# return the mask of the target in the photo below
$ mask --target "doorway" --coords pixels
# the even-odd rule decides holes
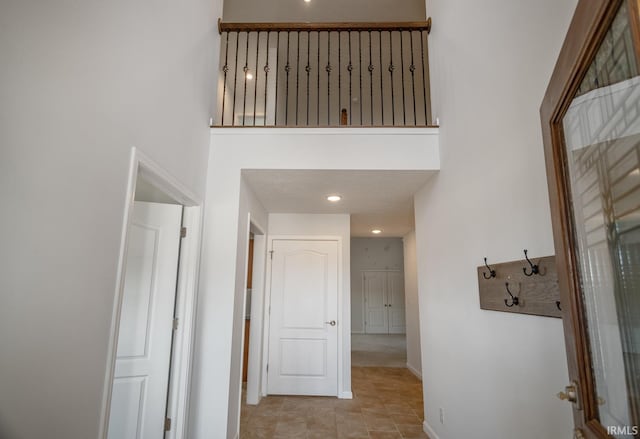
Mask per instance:
[[[364,367],[390,367],[403,368],[407,367],[407,347],[404,274],[404,244],[402,238],[386,237],[353,237],[351,258],[352,274],[352,365]]]
[[[114,305],[109,364],[105,381],[105,396],[101,438],[114,439],[142,438],[149,439],[183,437],[186,425],[192,333],[195,301],[195,282],[199,251],[200,209],[194,196],[142,153],[133,148],[129,179],[128,200],[122,237],[118,287]]]
[[[269,357],[267,376],[268,394],[338,396],[338,334],[339,264],[339,242],[334,240],[273,239],[272,248],[270,306]]]

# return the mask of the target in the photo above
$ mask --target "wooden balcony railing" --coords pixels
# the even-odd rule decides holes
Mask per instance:
[[[430,101],[427,39],[431,26],[431,19],[423,22],[401,23],[219,23],[221,43],[217,126],[404,126],[427,126],[432,124]]]

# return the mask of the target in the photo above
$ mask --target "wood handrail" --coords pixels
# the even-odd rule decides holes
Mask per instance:
[[[419,31],[425,31],[430,34],[432,21],[430,17],[426,21],[408,22],[344,22],[322,23],[257,23],[223,22],[220,18],[218,21],[218,29],[220,34],[223,32],[255,32],[304,31],[308,32],[315,31]]]

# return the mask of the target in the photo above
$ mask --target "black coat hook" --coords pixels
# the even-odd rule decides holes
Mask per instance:
[[[556,302],[556,306],[559,311],[562,311],[561,305],[561,301],[556,301],[555,304]]]
[[[531,268],[531,273],[527,272],[527,267],[523,267],[523,271],[526,276],[531,276],[535,274],[540,274],[539,267],[537,264],[533,264],[527,255],[528,252],[525,248],[524,253],[525,257]]]
[[[484,261],[485,265],[489,271],[489,275],[488,277],[486,272],[483,272],[483,277],[486,279],[496,278],[496,271],[491,268],[487,263],[487,259],[485,256]]]
[[[514,305],[519,306],[519,299],[518,297],[513,295],[510,290],[509,288],[509,284],[507,281],[505,284],[507,293],[508,293],[511,298],[511,304],[508,303],[508,299],[504,299],[504,302],[507,307],[513,307]]]

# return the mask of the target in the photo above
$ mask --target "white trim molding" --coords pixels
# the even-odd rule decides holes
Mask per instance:
[[[441,439],[435,432],[432,427],[428,424],[426,420],[423,423],[423,431],[428,435],[430,439]]]
[[[422,375],[420,371],[415,368],[407,362],[406,365],[407,369],[421,381],[422,381]]]
[[[107,356],[107,364],[103,386],[103,396],[100,416],[99,439],[107,439],[112,392],[112,384],[115,370],[116,354],[123,294],[129,232],[138,176],[142,177],[184,206],[183,224],[189,228],[189,232],[182,244],[180,259],[178,286],[177,311],[180,324],[176,337],[172,354],[174,362],[171,371],[171,386],[169,390],[168,412],[174,421],[170,439],[181,439],[187,436],[187,424],[193,333],[201,241],[202,223],[202,201],[190,190],[136,147],[132,147],[131,152],[120,242],[120,249],[110,328]]]

